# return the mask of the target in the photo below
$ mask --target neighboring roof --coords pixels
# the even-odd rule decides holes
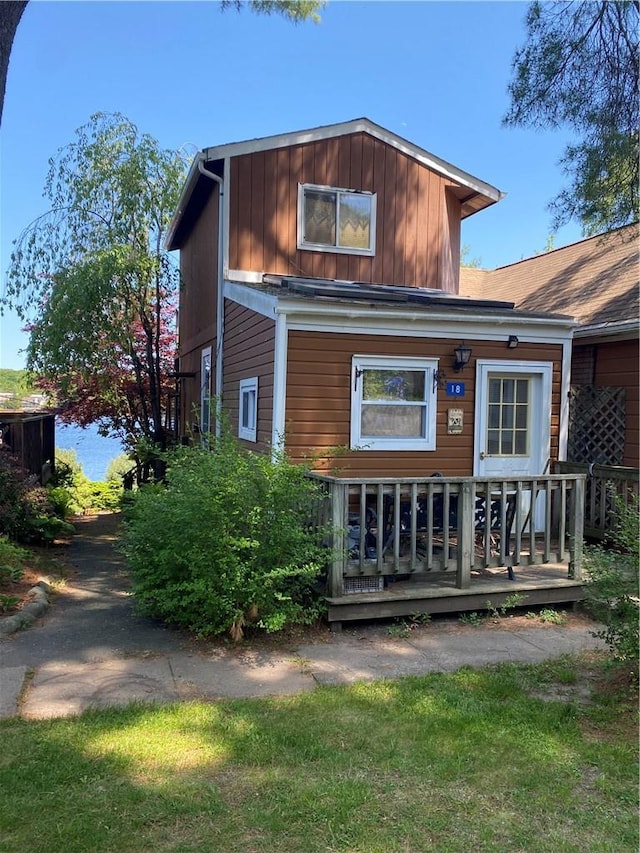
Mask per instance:
[[[167,244],[170,249],[178,248],[177,234],[181,220],[187,210],[197,188],[206,179],[202,177],[199,164],[212,164],[228,157],[310,143],[356,133],[365,133],[389,145],[439,174],[449,178],[460,186],[454,191],[461,203],[461,214],[463,219],[495,203],[505,196],[500,190],[386,129],[365,118],[359,118],[350,121],[282,134],[204,148],[194,159],[169,230]]]
[[[600,235],[494,270],[460,269],[460,292],[477,298],[486,295],[496,299],[507,298],[514,301],[517,308],[535,311],[559,312],[573,316],[584,328],[577,334],[584,334],[587,328],[594,333],[608,329],[637,328],[640,309],[639,292],[639,236],[638,223]]]

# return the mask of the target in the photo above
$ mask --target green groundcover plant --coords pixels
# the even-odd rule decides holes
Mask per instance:
[[[616,502],[617,529],[612,542],[607,547],[597,546],[586,549],[585,564],[588,581],[587,590],[587,604],[592,615],[606,627],[594,634],[605,640],[616,660],[632,666],[637,676],[640,647],[639,614],[639,592],[640,540],[639,531],[640,501],[636,495],[627,505],[620,498]]]
[[[240,639],[247,624],[275,632],[289,624],[313,622],[321,613],[321,602],[315,588],[326,564],[327,554],[321,543],[322,532],[309,524],[320,496],[303,466],[293,465],[282,454],[276,458],[244,451],[235,439],[225,432],[220,438],[210,438],[208,451],[199,447],[180,447],[167,453],[166,483],[141,487],[125,508],[125,532],[122,545],[129,562],[136,600],[142,612],[182,626],[202,636],[230,633],[234,640]]]

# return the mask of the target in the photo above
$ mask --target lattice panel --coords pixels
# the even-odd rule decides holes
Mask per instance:
[[[570,408],[568,457],[570,461],[611,465],[619,465],[623,464],[625,433],[626,403],[626,392],[624,388],[585,386],[573,386],[570,395]]]

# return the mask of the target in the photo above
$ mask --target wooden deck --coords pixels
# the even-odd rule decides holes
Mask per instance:
[[[388,583],[381,592],[354,593],[328,597],[328,619],[332,630],[340,630],[342,622],[409,616],[422,613],[437,614],[487,610],[489,606],[502,606],[514,593],[522,597],[518,606],[528,607],[578,602],[584,598],[584,584],[568,577],[566,567],[560,563],[541,566],[514,567],[512,581],[506,569],[489,569],[471,573],[471,586],[465,589],[456,588],[455,576],[440,574],[427,581],[418,577]]]
[[[329,571],[327,597],[329,623],[337,630],[343,622],[429,613],[461,612],[503,605],[508,598],[518,593],[523,607],[578,601],[584,598],[582,559],[584,504],[584,474],[540,476],[529,480],[490,480],[481,478],[371,479],[350,480],[318,476],[326,490],[324,523],[329,527],[333,560]]]

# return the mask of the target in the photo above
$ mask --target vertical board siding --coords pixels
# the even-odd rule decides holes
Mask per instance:
[[[224,368],[224,382],[222,398],[222,405],[230,424],[233,434],[237,435],[238,429],[239,385],[241,379],[258,377],[258,399],[257,442],[243,442],[249,449],[265,451],[270,448],[272,432],[274,352],[275,348],[275,321],[225,299],[225,327],[223,360]]]
[[[290,331],[288,345],[286,418],[287,424],[287,451],[293,459],[299,460],[311,453],[334,458],[325,467],[333,467],[353,476],[423,477],[439,472],[447,476],[468,476],[472,474],[475,404],[475,362],[477,358],[505,359],[504,343],[472,341],[472,362],[459,377],[467,385],[464,398],[448,398],[443,390],[438,391],[437,406],[436,451],[375,451],[345,452],[350,440],[351,364],[353,354],[431,357],[440,358],[440,367],[451,379],[454,348],[460,339],[403,338],[388,336]],[[552,460],[558,458],[558,445],[562,346],[521,343],[518,349],[519,361],[553,361],[551,445]],[[447,435],[447,411],[450,407],[463,409],[464,431],[459,435]]]
[[[352,280],[383,284],[452,288],[452,271],[457,286],[455,247],[459,247],[459,221],[455,215],[455,206],[446,207],[445,191],[453,183],[390,146],[366,134],[358,133],[347,136],[312,142],[272,151],[241,155],[231,159],[230,180],[230,223],[229,264],[231,269]],[[377,192],[376,252],[374,257],[325,252],[297,251],[297,199],[299,182]],[[447,263],[443,265],[443,228],[448,231],[452,249],[446,248]]]
[[[179,332],[181,352],[189,352],[192,348],[200,346],[202,341],[215,336],[215,328],[217,293],[218,196],[217,185],[180,252],[181,293],[180,300]]]
[[[183,435],[188,433],[194,421],[193,414],[194,406],[199,412],[200,400],[200,386],[201,350],[209,345],[215,354],[217,289],[218,218],[218,189],[216,185],[180,252],[181,288],[179,322],[179,351],[181,372],[195,373],[195,377],[186,378],[180,381],[180,430]]]

